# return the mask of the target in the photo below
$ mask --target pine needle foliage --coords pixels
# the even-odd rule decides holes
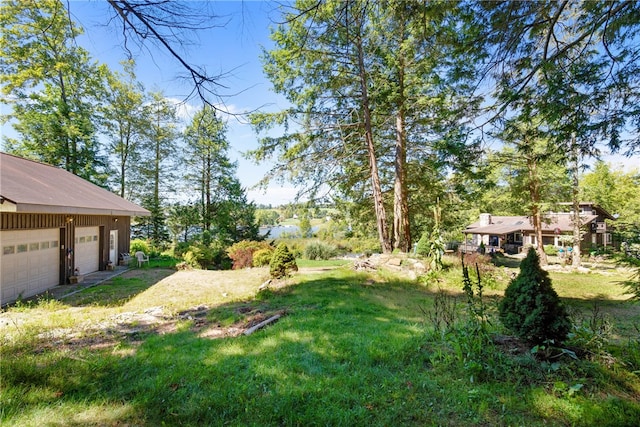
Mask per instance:
[[[552,341],[557,344],[564,340],[572,327],[567,312],[558,295],[552,286],[551,280],[547,272],[540,267],[538,255],[534,249],[530,248],[525,259],[521,262],[519,275],[512,280],[505,291],[505,296],[499,306],[500,319],[506,327],[521,338],[535,344],[541,344]]]
[[[270,275],[274,278],[282,278],[293,272],[298,270],[294,255],[289,250],[285,243],[280,243],[277,247],[272,257],[270,264]]]

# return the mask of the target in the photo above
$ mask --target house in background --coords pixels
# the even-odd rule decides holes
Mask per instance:
[[[488,213],[482,213],[478,221],[468,226],[463,232],[465,236],[465,242],[459,247],[462,252],[475,252],[483,243],[487,253],[498,251],[502,251],[513,254],[521,252],[526,246],[537,246],[535,231],[529,216],[493,216]],[[582,233],[581,250],[587,250],[594,246],[612,246],[612,233],[605,220],[614,220],[615,218],[604,209],[591,202],[580,203],[581,229]],[[542,216],[542,235],[543,245],[551,245],[559,247],[571,245],[566,243],[572,239],[573,233],[573,212],[550,212]],[[571,203],[563,203],[562,206],[571,206]]]
[[[37,294],[57,285],[68,283],[71,276],[106,269],[108,264],[116,265],[120,253],[129,252],[131,216],[149,216],[149,211],[79,177],[59,168],[0,152],[0,305]]]

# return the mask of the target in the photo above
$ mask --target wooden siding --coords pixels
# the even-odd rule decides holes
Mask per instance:
[[[66,256],[67,249],[75,245],[75,227],[99,227],[99,269],[103,271],[106,267],[106,262],[109,258],[109,234],[111,230],[118,230],[118,253],[129,252],[130,242],[130,217],[126,216],[92,215],[66,214],[49,214],[2,212],[0,216],[0,230],[32,230],[57,228],[61,230],[60,239],[60,245],[65,245],[61,250],[61,283],[66,283],[67,279],[73,272],[74,264],[74,255]]]

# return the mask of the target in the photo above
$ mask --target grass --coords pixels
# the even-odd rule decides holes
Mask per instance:
[[[624,302],[612,276],[552,274],[559,292],[570,306],[583,311],[587,324],[594,301],[601,305],[602,315],[610,316],[617,337],[575,360],[567,357],[551,361],[539,360],[526,350],[496,345],[489,337],[504,333],[495,319],[482,330],[467,317],[465,299],[459,288],[459,268],[452,266],[437,286],[385,275],[357,273],[345,268],[293,277],[264,291],[257,290],[268,275],[267,269],[221,272],[176,272],[168,276],[149,274],[155,270],[140,269],[137,277],[125,277],[60,302],[50,302],[2,314],[0,423],[4,426],[57,425],[219,425],[245,426],[292,425],[465,425],[636,425],[640,415],[640,345],[632,324],[640,324],[640,307]],[[285,314],[278,322],[251,335],[214,335],[216,331],[240,329],[276,313]],[[450,298],[453,302],[455,323],[449,328],[434,327],[433,319],[439,315],[436,298]],[[162,323],[150,325],[144,313],[161,306]],[[484,303],[492,305],[506,284],[499,279]],[[121,321],[132,313],[142,315]]]
[[[336,267],[348,265],[351,263],[349,260],[341,259],[317,260],[310,260],[302,258],[297,258],[296,263],[299,268],[315,268],[332,267]]]

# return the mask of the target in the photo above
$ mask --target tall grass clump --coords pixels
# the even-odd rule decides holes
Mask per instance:
[[[318,241],[309,243],[304,250],[304,257],[309,260],[327,260],[333,257],[337,254],[337,247]]]
[[[458,306],[456,296],[440,291],[434,299],[434,309],[428,313],[429,320],[434,328],[432,333],[428,335],[432,350],[431,362],[447,370],[451,370],[459,372],[467,378],[471,384],[478,381],[497,380],[503,374],[509,362],[493,343],[490,333],[490,323],[488,317],[488,309],[483,297],[483,285],[478,266],[475,266],[476,277],[472,279],[468,268],[462,258],[462,288],[466,301],[465,307],[463,311]]]

